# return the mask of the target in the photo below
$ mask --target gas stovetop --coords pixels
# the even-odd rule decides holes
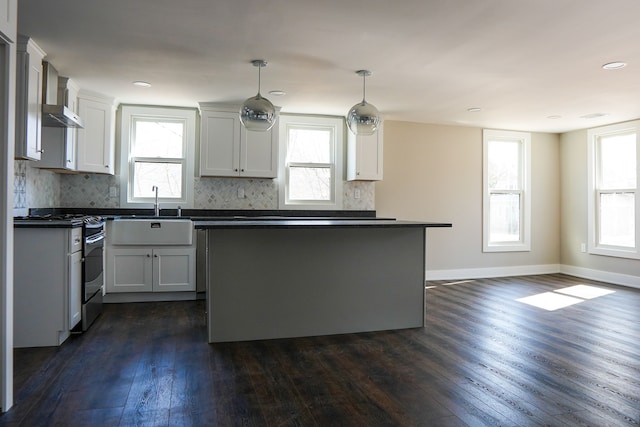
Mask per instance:
[[[104,222],[103,218],[99,216],[86,215],[80,214],[48,214],[44,215],[34,215],[14,217],[14,225],[56,225],[79,226],[84,224],[88,226],[100,224]]]

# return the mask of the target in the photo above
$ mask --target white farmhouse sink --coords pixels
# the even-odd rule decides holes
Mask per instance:
[[[113,245],[191,245],[193,237],[193,224],[191,220],[187,219],[166,219],[162,218],[144,219],[134,219],[114,219],[110,232],[109,239]]]

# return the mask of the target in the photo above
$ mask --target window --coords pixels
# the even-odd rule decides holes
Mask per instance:
[[[640,258],[638,246],[640,239],[638,228],[640,221],[640,203],[637,196],[639,181],[637,166],[639,162],[638,136],[640,128],[640,121],[588,130],[590,160],[589,165],[589,192],[588,196],[589,212],[588,216],[589,230],[589,252],[596,254],[632,258]]]
[[[314,116],[292,116],[280,115],[280,151],[281,155],[279,181],[279,203],[281,208],[341,209],[342,204],[342,151],[344,132],[344,122],[342,118]]]
[[[529,133],[508,131],[483,130],[483,252],[530,251],[530,142],[531,138]]]
[[[155,192],[151,189],[158,186],[158,195],[162,207],[191,207],[193,203],[193,172],[195,141],[195,110],[158,107],[123,106],[122,111],[120,176],[121,174],[121,206],[138,206],[154,202]]]

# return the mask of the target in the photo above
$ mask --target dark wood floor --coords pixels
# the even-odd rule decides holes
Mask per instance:
[[[74,337],[58,348],[15,350],[15,407],[0,417],[0,424],[34,426],[289,426],[537,426],[640,426],[640,291],[556,274],[453,283],[428,282],[426,328],[335,336],[214,345],[207,344],[203,301],[159,303],[111,304],[88,332]],[[548,311],[515,301],[520,298],[577,284],[593,284],[616,292],[555,311]]]

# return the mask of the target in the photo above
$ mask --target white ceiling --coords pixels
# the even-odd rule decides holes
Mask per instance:
[[[251,59],[266,59],[269,65],[262,70],[262,93],[285,112],[343,115],[362,98],[362,81],[354,71],[365,68],[374,73],[367,81],[367,100],[378,107],[385,119],[533,131],[560,132],[640,118],[640,0],[397,0],[111,0],[107,1],[49,0],[19,0],[19,32],[32,37],[47,53],[47,59],[64,75],[75,79],[83,88],[115,97],[118,102],[196,107],[200,101],[238,103],[257,93],[257,69],[250,64]],[[628,66],[619,70],[602,70],[601,65],[613,61],[626,61]],[[152,88],[133,87],[133,80],[149,81]],[[282,97],[267,94],[274,89],[287,91]],[[599,119],[581,117],[600,113],[607,114]],[[466,111],[477,106],[480,112]]]

